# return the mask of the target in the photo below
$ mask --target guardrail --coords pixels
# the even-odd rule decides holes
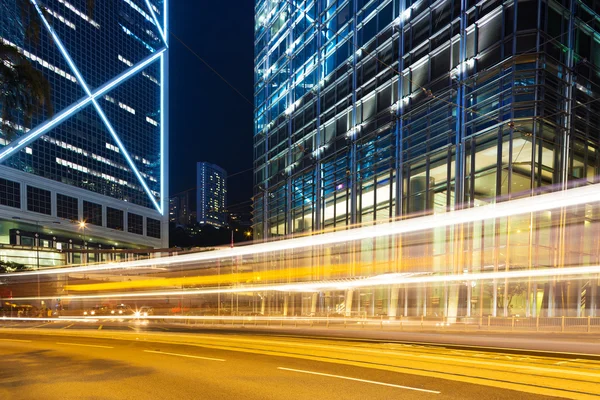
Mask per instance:
[[[499,331],[530,332],[559,332],[600,333],[600,317],[539,317],[535,318],[519,317],[494,317],[490,316],[484,317],[455,318],[439,317],[404,317],[390,318],[383,316],[377,318],[305,317],[259,316],[178,316],[174,318],[166,318],[159,316],[155,316],[151,319],[162,319],[166,321],[200,325],[267,326],[339,328],[357,327],[363,329],[426,331]]]
[[[374,317],[350,317],[270,316],[254,315],[250,316],[178,315],[164,315],[136,316],[131,315],[83,316],[24,317],[0,317],[0,322],[5,321],[21,322],[30,321],[41,321],[72,322],[83,321],[92,323],[102,321],[123,322],[138,321],[176,323],[191,325],[234,326],[242,327],[251,326],[310,328],[354,328],[374,330],[405,331],[473,331],[534,332],[595,333],[600,335],[600,317],[543,317],[531,318],[514,316],[510,317],[461,317],[457,318],[422,316],[418,317],[400,317],[390,318],[386,316]]]

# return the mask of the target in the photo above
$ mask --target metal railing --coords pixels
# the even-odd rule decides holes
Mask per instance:
[[[180,316],[176,318],[165,317],[162,321],[201,325],[268,326],[293,327],[350,328],[408,331],[491,331],[538,332],[565,332],[588,333],[600,333],[600,317],[528,317],[485,317],[455,318],[422,316],[418,317],[404,317],[390,318],[383,316],[375,318],[363,317],[293,317],[271,316]],[[156,316],[152,319],[162,319],[162,316]]]

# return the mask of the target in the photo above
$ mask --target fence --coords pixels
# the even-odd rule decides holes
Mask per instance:
[[[257,316],[188,316],[166,317],[156,316],[151,319],[158,319],[167,322],[178,322],[197,325],[264,326],[297,327],[351,328],[406,331],[503,331],[526,332],[565,332],[588,333],[600,333],[600,317],[539,317],[535,318],[511,317],[494,317],[458,318],[454,319],[443,317],[406,317],[390,318],[383,316],[376,318],[361,317],[357,318],[323,317],[279,317]]]

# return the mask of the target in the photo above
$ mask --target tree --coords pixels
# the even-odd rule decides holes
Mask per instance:
[[[10,141],[14,139],[17,131],[17,116],[21,115],[24,125],[28,128],[34,115],[38,113],[44,108],[49,116],[53,115],[50,85],[41,72],[34,68],[30,62],[14,47],[0,42],[0,107],[2,111],[1,116],[3,120],[2,130],[5,134],[5,138]]]
[[[14,262],[0,260],[0,273],[7,273],[25,271],[26,271],[31,269],[22,264]]]
[[[514,298],[526,294],[527,290],[527,284],[522,282],[515,282],[513,283],[507,283],[508,287],[506,292],[507,296],[505,297],[504,285],[497,285],[497,309],[504,309],[505,303],[506,300],[507,311],[509,315],[513,307],[512,302]],[[490,295],[493,296],[493,286],[488,284]]]

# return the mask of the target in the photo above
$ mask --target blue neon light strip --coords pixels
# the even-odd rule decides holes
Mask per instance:
[[[165,152],[164,148],[165,130],[165,109],[164,94],[165,88],[164,59],[165,55],[163,54],[160,58],[161,80],[160,110],[161,115],[160,138],[160,143],[161,165],[160,172],[161,184],[161,214],[163,215],[168,206],[167,201],[164,195],[165,191],[165,183],[166,167],[164,158]]]
[[[167,114],[166,107],[168,107],[165,102],[165,92],[167,89],[167,79],[165,73],[165,58],[167,54],[165,51],[160,58],[161,80],[160,110],[161,114],[160,138],[161,154],[161,169],[160,173],[161,181],[161,215],[165,215],[169,207],[168,203],[169,199],[165,194],[168,189],[166,189],[165,178],[167,174],[167,166],[165,160],[165,130],[166,124],[165,120]],[[167,0],[164,0],[163,5],[163,27],[165,46],[168,46],[168,31],[167,22],[168,20],[167,15],[168,9]]]
[[[166,30],[163,30],[160,25],[157,18],[155,13],[151,5],[149,0],[146,0],[146,4],[154,21],[161,36],[165,45],[167,45],[166,32]]]
[[[169,32],[168,27],[168,11],[167,0],[164,0],[163,5],[163,29],[165,33],[165,40],[166,44],[168,42],[168,38],[167,33]]]
[[[162,210],[155,198],[129,154],[100,106],[87,85],[80,72],[69,55],[61,41],[45,18],[36,0],[30,0],[35,7],[42,21],[51,35],[80,84],[90,99],[111,135],[114,139],[133,172],[151,200],[158,212],[162,214]]]

